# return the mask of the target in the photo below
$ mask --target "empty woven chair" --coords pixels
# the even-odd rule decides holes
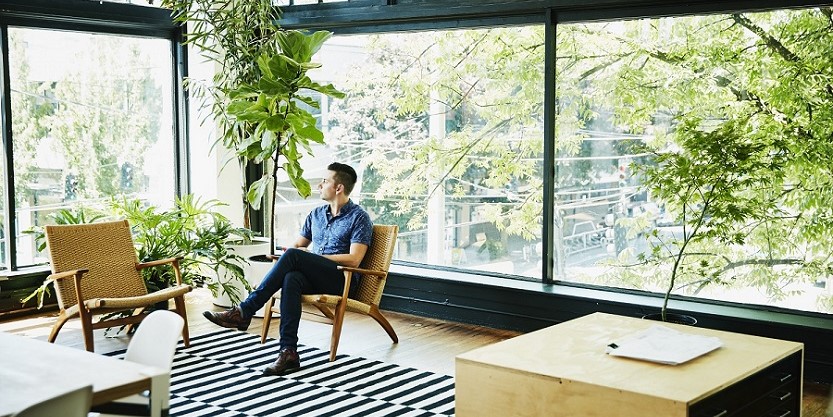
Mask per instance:
[[[182,333],[185,346],[189,344],[184,295],[192,289],[189,285],[183,284],[179,266],[179,258],[172,258],[143,263],[138,262],[128,222],[124,220],[89,224],[46,226],[45,232],[53,273],[46,279],[54,283],[60,314],[50,333],[49,342],[54,342],[60,330],[68,320],[77,316],[81,321],[86,350],[93,351],[93,330],[104,328],[135,324],[144,319],[146,309],[155,304],[174,299],[176,312],[186,321]],[[143,268],[171,264],[176,277],[176,285],[152,293],[148,292],[140,272]],[[107,320],[101,319],[94,323],[91,316],[125,311],[128,315],[118,315]]]
[[[345,279],[345,285],[342,295],[319,294],[302,296],[302,302],[314,305],[330,320],[333,327],[331,336],[330,361],[335,360],[345,314],[346,310],[367,315],[373,318],[383,327],[394,343],[398,343],[398,337],[390,324],[378,308],[385,285],[398,233],[398,225],[373,225],[372,240],[367,252],[358,268],[339,266],[340,270],[344,271]],[[279,313],[279,309],[274,307],[275,297],[271,297],[264,308],[264,318],[261,331],[261,343],[265,342],[272,317],[271,311]],[[358,288],[353,298],[348,297],[351,279],[354,272],[361,274],[361,280]]]

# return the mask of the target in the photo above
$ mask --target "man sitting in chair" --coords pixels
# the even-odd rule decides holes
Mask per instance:
[[[300,360],[297,352],[298,330],[302,310],[301,301],[302,294],[342,294],[345,280],[343,273],[336,268],[340,265],[354,267],[359,266],[371,242],[373,226],[369,216],[362,208],[350,200],[349,195],[357,181],[357,174],[352,167],[339,163],[332,163],[327,168],[327,173],[318,185],[320,197],[329,204],[317,207],[308,215],[293,248],[289,248],[272,267],[260,284],[248,297],[237,306],[220,313],[206,311],[202,314],[212,322],[223,327],[245,330],[249,327],[253,315],[262,308],[274,293],[281,289],[280,306],[280,353],[275,363],[264,369],[264,375],[283,375],[300,369]],[[351,293],[358,285],[359,277],[354,273],[351,283]],[[308,251],[310,243],[313,248]]]

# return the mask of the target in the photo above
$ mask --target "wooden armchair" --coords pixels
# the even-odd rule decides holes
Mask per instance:
[[[379,307],[398,233],[398,225],[374,225],[371,243],[365,256],[358,268],[339,266],[340,270],[344,271],[345,283],[342,295],[319,294],[302,296],[302,302],[314,305],[330,320],[333,326],[331,338],[330,361],[335,359],[345,314],[348,311],[364,314],[373,318],[383,327],[394,343],[398,343],[398,338],[390,323],[382,314]],[[279,309],[273,306],[276,298],[272,296],[264,307],[264,318],[261,331],[261,343],[265,342],[272,317],[271,311],[279,313]],[[354,298],[347,297],[353,272],[361,273],[361,281]]]
[[[63,325],[71,318],[80,316],[86,350],[93,352],[93,329],[136,324],[144,318],[146,308],[160,302],[175,301],[175,310],[186,322],[182,333],[185,346],[189,346],[189,340],[184,295],[192,289],[189,285],[183,284],[179,266],[179,257],[138,264],[128,221],[120,221],[75,225],[45,226],[45,232],[53,272],[46,280],[54,283],[60,313],[47,341],[54,342]],[[177,281],[177,285],[152,293],[148,292],[140,272],[141,269],[169,263],[173,268]],[[126,311],[130,315],[107,320],[101,319],[93,324],[91,316]]]

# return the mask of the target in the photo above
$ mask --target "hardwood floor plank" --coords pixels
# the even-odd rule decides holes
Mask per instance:
[[[393,312],[384,312],[399,337],[400,343],[394,344],[382,328],[371,317],[347,312],[338,353],[387,362],[448,375],[454,375],[454,360],[456,356],[467,351],[514,337],[517,332],[443,321]],[[194,336],[214,331],[219,328],[202,317],[202,312],[206,310],[219,311],[223,309],[212,305],[213,298],[208,290],[200,288],[193,291],[186,296],[190,334]],[[57,313],[50,312],[12,319],[0,319],[0,330],[46,340]],[[803,404],[805,417],[833,417],[827,411],[831,396],[831,386],[805,380]],[[304,319],[301,323],[299,330],[300,343],[324,349],[329,349],[331,326],[316,320]],[[96,330],[95,335],[96,352],[105,352],[126,348],[130,338],[125,334],[112,331]],[[66,324],[58,337],[57,343],[84,349],[79,320],[72,320]],[[255,318],[247,332],[260,335],[262,319]],[[269,333],[269,337],[278,338],[278,321],[274,320]]]

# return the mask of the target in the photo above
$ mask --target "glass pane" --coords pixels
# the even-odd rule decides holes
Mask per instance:
[[[556,270],[562,280],[663,292],[670,288],[676,294],[821,312],[833,312],[831,279],[833,228],[829,138],[833,132],[833,116],[830,112],[831,38],[828,16],[817,9],[741,14],[698,16],[562,25],[557,32],[557,99]]]
[[[95,205],[112,196],[125,194],[149,200],[156,204],[169,205],[174,195],[174,173],[172,95],[172,70],[170,41],[160,39],[15,28],[10,28],[10,67],[15,181],[16,221],[18,232],[50,222],[49,215],[59,209],[79,205]],[[18,265],[23,266],[45,262],[45,258],[38,253],[30,235],[20,233],[17,237]]]
[[[7,234],[5,229],[6,220],[5,216],[6,210],[5,204],[6,200],[6,192],[5,161],[6,159],[5,154],[5,150],[2,150],[3,157],[0,160],[0,270],[7,270],[7,255],[8,251],[7,247],[8,243],[6,238]]]
[[[376,223],[400,225],[399,247],[394,259],[537,278],[541,277],[540,251],[543,132],[543,32],[541,27],[504,28],[335,37],[327,42],[317,58],[324,66],[315,72],[316,80],[330,82],[347,94],[346,99],[323,101],[321,118],[328,146],[323,150],[316,150],[317,160],[305,159],[305,175],[312,180],[320,178],[327,163],[338,160],[352,165],[360,172],[361,184],[350,196],[368,210]],[[295,194],[287,186],[281,194],[284,202],[276,213],[283,232],[294,238],[304,215],[321,201],[294,202]]]

